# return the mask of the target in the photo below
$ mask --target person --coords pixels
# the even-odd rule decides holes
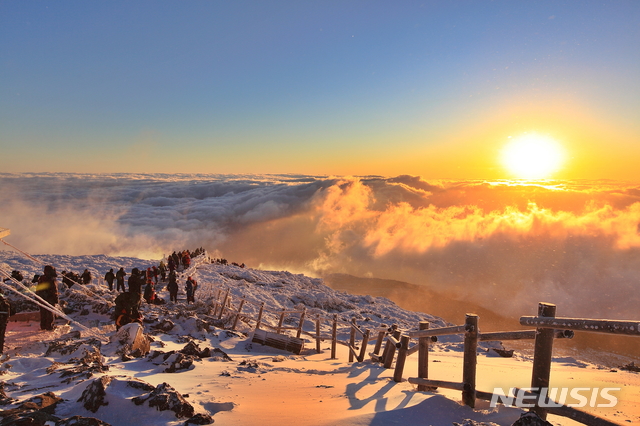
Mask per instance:
[[[163,260],[161,260],[158,269],[159,267],[160,275],[161,273],[161,278],[163,282],[166,281],[166,272],[167,268]]]
[[[121,267],[116,274],[116,290],[119,292],[125,292],[125,288],[124,279],[127,274],[126,273],[123,268],[124,267]]]
[[[150,266],[146,271],[146,283],[149,283],[153,281],[153,272]]]
[[[177,279],[175,271],[171,271],[170,275],[169,276],[169,281],[167,285],[167,290],[169,291],[170,297],[170,301],[173,302],[177,302],[177,296],[179,288],[178,286]]]
[[[191,302],[195,303],[194,295],[195,291],[197,285],[190,275],[186,281],[185,292],[186,290],[187,299],[187,303]]]
[[[155,284],[159,284],[158,283],[159,270],[157,266],[153,265],[152,268],[152,272],[155,283]]]
[[[191,259],[190,255],[188,251],[185,251],[183,256],[182,260],[184,267],[185,270],[189,268],[191,263]]]
[[[170,272],[172,272],[176,269],[176,265],[175,260],[173,256],[170,256],[168,259],[168,268]]]
[[[3,353],[6,328],[8,321],[8,319],[11,314],[11,305],[0,291],[0,354]]]
[[[17,281],[22,282],[24,278],[23,274],[19,271],[17,270],[13,270],[11,274],[11,278],[5,278],[4,277],[3,282],[11,281],[12,278]]]
[[[105,275],[104,280],[108,283],[109,289],[109,291],[113,291],[113,283],[115,279],[115,274],[114,276],[113,268],[111,268]]]
[[[144,292],[144,298],[146,302],[150,304],[155,302],[156,296],[155,287],[152,281],[147,281]]]
[[[129,292],[131,293],[135,293],[142,294],[142,289],[143,279],[140,272],[139,268],[133,268],[130,276],[128,280]]]
[[[82,280],[82,283],[86,285],[91,283],[92,277],[91,273],[87,270],[86,268],[81,276]]]
[[[44,272],[39,279],[36,289],[36,294],[52,306],[56,305],[59,301],[56,279],[57,275],[55,268],[50,265],[46,265],[44,268]],[[55,327],[54,323],[55,317],[53,313],[48,309],[40,306],[40,328],[43,330],[53,330]]]
[[[114,318],[117,331],[123,326],[130,323],[135,322],[142,324],[142,314],[140,313],[141,301],[141,294],[133,292],[123,292],[116,297],[115,301]]]

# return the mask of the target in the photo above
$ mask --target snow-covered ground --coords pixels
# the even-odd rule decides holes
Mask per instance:
[[[242,312],[254,317],[261,302],[271,311],[306,308],[308,317],[337,315],[345,322],[355,318],[360,327],[374,329],[381,324],[397,323],[402,330],[416,329],[419,321],[429,320],[432,328],[446,326],[445,321],[427,314],[407,311],[387,299],[337,292],[324,285],[322,280],[282,271],[264,271],[208,262],[206,256],[196,259],[193,266],[181,276],[179,302],[154,305],[143,304],[145,333],[152,337],[150,354],[144,357],[123,357],[109,309],[115,296],[99,279],[111,268],[146,268],[158,262],[124,257],[35,255],[37,261],[54,265],[57,270],[90,271],[94,277],[93,284],[61,291],[62,306],[73,321],[58,318],[56,331],[40,331],[38,321],[10,322],[0,365],[0,377],[6,398],[1,417],[23,405],[25,401],[50,391],[59,399],[52,414],[62,420],[77,415],[96,418],[112,425],[181,425],[194,414],[210,415],[218,425],[448,425],[468,419],[510,426],[524,411],[505,407],[493,408],[481,400],[475,410],[461,404],[460,392],[441,388],[431,392],[420,392],[405,379],[418,376],[416,355],[408,357],[402,383],[393,382],[393,371],[371,361],[348,363],[348,348],[339,344],[337,359],[330,359],[329,341],[323,341],[321,354],[315,352],[315,342],[308,336],[300,356],[250,342],[253,323],[239,322],[236,331],[227,330],[234,318],[212,316],[212,298],[228,288],[237,302],[241,296],[249,300]],[[564,356],[556,358],[550,380],[553,387],[618,387],[616,407],[584,409],[621,424],[640,424],[640,374]],[[500,358],[483,345],[478,360],[477,389],[491,392],[494,388],[527,387],[531,379],[531,358],[519,352],[512,358]],[[429,374],[433,379],[461,381],[462,357],[460,338],[441,339],[431,347]],[[0,251],[0,264],[3,270],[21,270],[27,282],[43,265],[12,251]],[[161,411],[155,407],[154,393],[162,387],[163,395],[181,407],[183,418],[170,410]],[[186,305],[183,279],[192,274],[199,282],[195,305]],[[105,393],[98,402],[87,403],[87,389],[101,381]],[[562,417],[548,416],[555,425],[578,424]],[[338,328],[338,340],[348,341],[347,324]],[[264,320],[275,325],[276,315],[267,315]],[[168,292],[162,287],[158,295],[168,301]],[[330,322],[323,323],[323,334],[329,334]],[[315,325],[309,321],[304,330],[312,331]]]

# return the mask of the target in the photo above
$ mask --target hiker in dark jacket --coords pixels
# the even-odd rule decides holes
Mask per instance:
[[[155,287],[153,283],[148,281],[145,287],[144,294],[144,298],[147,303],[155,303],[156,296]]]
[[[141,274],[138,268],[133,268],[130,276],[128,280],[129,293],[135,293],[142,294],[142,287],[144,283],[144,279]]]
[[[192,277],[188,277],[185,288],[186,293],[187,297],[187,303],[191,302],[195,303],[194,295],[196,288],[197,284],[196,284],[195,280],[192,279]]]
[[[124,279],[127,274],[126,273],[123,268],[124,267],[121,267],[116,274],[116,291],[120,292],[126,292],[125,288]]]
[[[123,326],[132,322],[137,322],[142,324],[142,314],[140,313],[141,301],[140,293],[123,292],[116,297],[115,302],[114,318],[117,331]]]
[[[50,265],[46,265],[44,268],[44,273],[39,280],[36,289],[36,294],[52,306],[56,305],[59,301],[56,280],[57,274],[54,268]],[[40,307],[40,328],[43,330],[52,330],[55,328],[54,323],[55,317],[53,313],[44,307]]]
[[[113,283],[115,279],[115,275],[113,271],[113,268],[111,268],[105,275],[104,279],[108,284],[110,292],[111,291],[113,291]]]
[[[92,277],[91,273],[87,270],[89,269],[85,269],[82,275],[81,274],[82,283],[86,285],[91,283]]]
[[[170,297],[170,301],[175,302],[177,302],[177,296],[179,288],[175,271],[172,271],[169,276],[169,281],[167,285],[167,290],[169,291]]]
[[[159,269],[162,281],[166,281],[166,272],[167,268],[164,262],[164,261],[161,260],[158,269]]]

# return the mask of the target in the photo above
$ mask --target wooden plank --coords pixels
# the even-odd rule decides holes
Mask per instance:
[[[417,378],[408,378],[407,381],[412,384],[421,385],[426,386],[431,388],[435,387],[439,387],[461,391],[465,390],[464,389],[464,383],[446,381],[438,380],[427,379]]]
[[[502,341],[511,340],[534,339],[536,334],[536,330],[525,330],[523,331],[492,332],[486,333],[482,333],[479,337],[479,341]],[[555,338],[567,338],[571,339],[574,335],[572,330],[555,330]]]
[[[632,335],[640,336],[640,321],[623,321],[600,319],[586,319],[576,318],[556,317],[550,318],[525,316],[520,318],[520,324],[526,326],[534,326],[538,328],[544,328],[561,329],[599,333]]]
[[[444,327],[442,328],[432,329],[413,331],[406,333],[412,338],[416,338],[432,336],[446,335],[461,334],[466,332],[466,325],[462,325],[460,326]]]
[[[252,342],[258,343],[267,346],[272,347],[294,353],[295,354],[300,354],[304,345],[304,340],[302,339],[281,334],[274,333],[263,330],[255,330]]]

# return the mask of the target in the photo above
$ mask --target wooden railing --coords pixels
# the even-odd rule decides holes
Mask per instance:
[[[381,357],[372,356],[373,359],[383,362],[386,368],[390,368],[395,351],[399,349],[393,378],[397,382],[401,381],[406,357],[418,351],[418,377],[411,377],[407,379],[410,383],[418,385],[418,390],[431,390],[440,387],[461,391],[463,403],[473,408],[477,399],[496,400],[494,393],[478,391],[476,387],[477,346],[479,341],[495,341],[534,339],[534,355],[532,371],[531,389],[548,389],[552,358],[553,343],[556,338],[572,338],[575,331],[640,336],[640,321],[620,321],[572,318],[555,318],[556,305],[540,302],[538,317],[520,317],[520,324],[526,326],[535,326],[537,330],[529,330],[502,332],[480,333],[478,327],[478,315],[466,314],[465,325],[432,329],[428,329],[428,323],[420,322],[418,331],[409,331],[404,334],[394,331],[400,338],[387,339],[389,352]],[[430,343],[429,337],[464,334],[463,378],[461,382],[442,381],[428,378],[428,347]],[[540,407],[536,404],[540,399],[548,401],[548,396],[534,393],[529,393],[535,399],[536,405],[531,409],[542,418],[546,418],[547,413],[567,417],[584,424],[598,426],[618,426],[618,424],[567,406]],[[419,340],[413,348],[409,348],[411,338]]]
[[[534,339],[534,354],[532,372],[531,388],[548,389],[554,339],[572,338],[575,331],[640,336],[640,321],[621,321],[555,317],[556,305],[540,302],[537,317],[524,316],[520,318],[520,325],[536,327],[536,330],[527,330],[480,333],[478,325],[479,317],[474,314],[466,314],[464,325],[430,329],[427,321],[419,322],[417,330],[401,331],[395,323],[389,327],[384,324],[372,330],[360,328],[353,317],[350,322],[339,319],[336,313],[330,318],[316,315],[310,320],[306,314],[306,310],[268,310],[263,303],[258,304],[243,297],[233,303],[230,289],[219,290],[212,312],[221,319],[225,313],[234,317],[232,329],[236,329],[239,319],[248,324],[254,321],[256,330],[267,327],[279,334],[295,330],[297,339],[303,333],[315,340],[317,353],[321,352],[321,341],[331,340],[331,359],[336,359],[336,344],[344,344],[349,347],[349,362],[358,361],[363,363],[372,332],[378,334],[373,352],[369,354],[373,361],[382,363],[385,368],[391,368],[397,352],[393,380],[401,383],[407,357],[417,353],[418,361],[417,377],[407,378],[408,382],[417,385],[417,391],[431,391],[439,387],[461,391],[463,403],[475,409],[476,399],[496,400],[493,393],[476,390],[477,347],[479,342]],[[429,378],[429,347],[441,336],[463,335],[464,344],[462,382],[438,380]],[[547,413],[567,417],[584,424],[596,426],[620,426],[616,423],[567,406],[537,406],[538,397],[548,401],[548,395],[534,394],[536,405],[532,408],[541,418],[546,418]],[[337,337],[338,323],[349,327],[349,343],[339,341]],[[256,319],[241,311],[246,303],[257,305],[259,309]],[[284,326],[285,318],[298,314],[298,325],[294,327]],[[304,331],[304,321],[313,321],[315,332]],[[322,322],[329,323],[331,335],[321,334]],[[275,315],[276,327],[264,321],[266,315]],[[415,342],[411,345],[412,338]]]

